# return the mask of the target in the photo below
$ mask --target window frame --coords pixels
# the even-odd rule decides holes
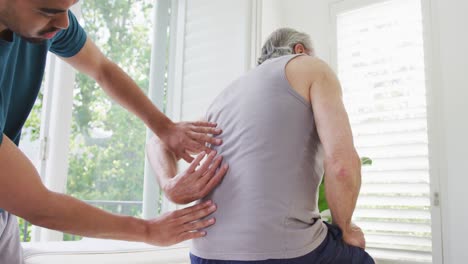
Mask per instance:
[[[44,84],[44,101],[41,118],[40,138],[41,150],[41,163],[38,169],[43,182],[49,190],[60,193],[66,193],[68,170],[69,138],[71,130],[73,99],[73,87],[77,71],[54,54],[48,53],[46,80]],[[164,71],[159,70],[161,58],[165,61],[166,49],[154,48],[167,45],[167,37],[165,33],[169,24],[169,19],[161,14],[168,14],[171,0],[161,0],[156,2],[153,11],[153,20],[162,23],[152,29],[154,38],[151,56],[149,97],[159,109],[163,109],[164,81]],[[159,200],[160,188],[146,158],[145,157],[144,181],[142,197],[143,205],[143,218],[152,218],[158,215],[160,209]],[[63,241],[63,233],[36,226],[33,226],[31,241],[37,242]],[[78,20],[82,17],[80,1],[71,8]],[[153,133],[147,128],[147,142]]]
[[[165,47],[168,39],[167,31],[167,27],[172,27],[171,22],[171,17],[169,14],[169,9],[171,6],[170,0],[155,1],[153,12],[153,19],[155,27],[153,29],[153,36],[154,40],[152,46],[150,64],[150,80],[148,96],[153,103],[162,111],[164,107],[164,97],[165,93],[164,88],[166,64],[158,63],[161,61],[166,61],[167,53],[168,53],[166,48],[162,49],[158,47]],[[157,181],[146,155],[145,156],[144,182],[143,185],[143,218],[147,219],[156,217],[161,208],[161,204],[159,202],[159,197],[161,194],[161,189]],[[147,132],[146,143],[155,134],[147,127]]]
[[[432,263],[444,263],[442,219],[441,188],[440,178],[444,170],[441,166],[446,163],[441,162],[442,157],[440,153],[444,153],[444,148],[441,140],[443,133],[443,129],[437,126],[438,120],[442,120],[440,107],[436,99],[441,97],[440,92],[441,82],[439,72],[438,54],[436,52],[436,47],[438,32],[435,32],[432,22],[433,18],[433,0],[419,0],[421,3],[423,35],[423,42],[425,70],[426,79],[425,83],[427,104],[426,111],[427,115],[429,175],[430,184],[431,218],[432,252]],[[370,5],[392,1],[393,0],[328,0],[330,33],[329,39],[330,49],[331,66],[336,73],[338,68],[337,45],[337,15],[343,12],[350,11],[365,7]]]

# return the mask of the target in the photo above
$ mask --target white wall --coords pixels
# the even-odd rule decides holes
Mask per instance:
[[[261,39],[262,45],[268,37],[271,32],[280,27],[284,24],[282,11],[281,12],[284,1],[278,0],[266,0],[262,5],[262,13],[261,17],[262,21],[261,35]]]
[[[468,120],[466,116],[468,112],[468,86],[468,34],[463,27],[468,24],[468,18],[466,14],[468,10],[468,2],[463,0],[433,0],[433,26],[439,36],[438,43],[435,43],[435,56],[440,58],[439,64],[440,74],[440,98],[436,98],[439,102],[438,106],[440,110],[439,127],[443,128],[441,135],[441,142],[444,146],[443,164],[441,172],[442,199],[445,263],[464,263],[468,258],[467,241],[468,231],[468,207],[467,203],[468,169],[468,163],[466,159],[468,155]]]
[[[429,13],[427,25],[431,26],[432,40],[430,53],[432,68],[431,84],[433,91],[429,93],[429,106],[436,109],[435,114],[430,121],[434,130],[430,135],[430,140],[439,144],[436,148],[440,153],[435,153],[440,159],[437,165],[437,171],[440,176],[440,185],[441,199],[444,263],[449,264],[464,263],[468,257],[467,243],[468,231],[468,207],[467,203],[468,169],[468,120],[466,116],[468,112],[468,33],[464,28],[468,23],[468,1],[462,0],[423,0],[433,13]],[[279,26],[292,27],[310,34],[316,47],[316,54],[326,61],[331,62],[331,54],[329,6],[330,0],[290,0],[279,3],[275,0],[270,6],[268,0],[264,0],[264,13],[266,9],[269,19],[276,19],[275,24],[267,25],[263,27],[265,31]],[[262,32],[263,37],[267,36],[269,32]],[[275,12],[275,8],[280,12]]]
[[[268,24],[268,20],[274,20],[272,25],[264,24],[262,35],[264,39],[275,29],[279,27],[291,27],[295,29],[309,34],[313,41],[317,55],[326,61],[329,61],[331,49],[329,43],[329,13],[328,8],[329,4],[329,0],[289,0],[287,1],[263,0],[264,12],[264,16],[267,15],[269,19],[263,22]],[[278,9],[275,13],[274,9]]]
[[[184,45],[183,50],[177,52],[183,52],[183,66],[181,89],[182,101],[180,119],[185,121],[198,120],[204,117],[207,109],[213,100],[227,85],[245,72],[250,62],[249,54],[250,48],[250,26],[248,16],[250,16],[251,3],[246,0],[239,1],[223,0],[212,1],[206,0],[187,0],[185,7],[185,20],[183,40]]]

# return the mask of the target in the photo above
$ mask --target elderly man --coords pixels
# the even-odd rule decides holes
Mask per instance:
[[[209,201],[196,206],[174,212],[148,221],[136,218],[114,215],[88,205],[69,196],[49,191],[45,188],[32,164],[18,148],[21,130],[37,96],[43,76],[47,52],[51,51],[76,68],[94,78],[110,96],[143,120],[176,156],[191,162],[190,153],[198,153],[203,150],[206,143],[219,144],[218,139],[214,139],[207,134],[219,134],[216,124],[204,122],[190,123],[174,123],[161,113],[130,78],[118,66],[107,59],[87,36],[69,9],[78,0],[0,0],[0,249],[0,264],[20,264],[22,260],[17,222],[15,214],[36,225],[84,236],[139,241],[157,245],[168,245],[189,239],[204,236],[204,232],[198,230],[213,224],[213,220],[198,221],[216,210],[215,205]],[[207,173],[202,170],[194,170],[193,173]],[[216,173],[211,171],[207,175],[212,177]],[[215,179],[221,179],[222,175],[218,173]]]
[[[218,206],[215,226],[207,228],[208,236],[193,240],[191,260],[193,264],[261,264],[360,263],[375,263],[364,250],[365,242],[363,232],[351,222],[361,184],[360,161],[355,149],[349,122],[343,103],[340,85],[335,75],[326,63],[315,57],[309,36],[291,29],[284,28],[273,32],[264,45],[258,66],[235,81],[217,97],[207,111],[207,119],[223,126],[223,146],[213,147],[230,165],[229,171],[221,184],[201,200],[212,199]],[[170,190],[174,180],[176,159],[164,142],[154,138],[149,149],[150,159],[169,198],[182,202],[189,202],[201,195],[181,194]],[[317,205],[318,189],[324,173],[327,200],[332,214],[333,224],[322,222]]]

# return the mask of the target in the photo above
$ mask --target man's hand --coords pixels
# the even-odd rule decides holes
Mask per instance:
[[[352,223],[346,230],[343,230],[343,238],[344,242],[352,246],[361,247],[359,248],[365,249],[365,244],[366,246],[364,234],[360,227]]]
[[[198,167],[203,158],[206,156],[205,152],[200,153],[190,165],[188,169],[165,182],[162,187],[167,197],[172,201],[179,204],[186,204],[205,197],[214,187],[218,185],[228,170],[228,165],[224,164],[221,168],[222,156],[215,157],[216,155],[216,151],[211,151],[204,162]]]
[[[202,229],[212,225],[216,222],[214,218],[199,220],[211,214],[216,210],[216,206],[210,201],[204,203],[168,213],[149,221],[146,243],[158,246],[168,246],[187,240],[202,237],[206,235],[206,231],[201,231]]]
[[[208,122],[182,122],[178,123],[171,123],[157,135],[165,144],[169,150],[175,154],[178,159],[181,158],[188,162],[192,162],[193,158],[189,154],[197,154],[203,151],[210,152],[210,148],[206,146],[206,144],[219,145],[223,142],[221,139],[214,138],[208,134],[217,135],[221,134],[221,129],[216,128],[216,124]]]

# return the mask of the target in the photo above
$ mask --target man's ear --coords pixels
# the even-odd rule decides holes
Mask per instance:
[[[294,48],[294,54],[301,54],[306,53],[306,50],[303,44],[299,43],[295,45]]]

